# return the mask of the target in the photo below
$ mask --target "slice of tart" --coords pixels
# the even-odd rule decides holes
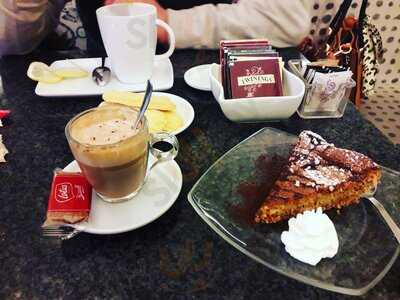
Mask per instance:
[[[302,212],[320,207],[324,210],[332,208],[340,208],[358,202],[362,196],[375,188],[380,178],[381,174],[379,166],[366,156],[357,152],[339,148],[326,142],[322,137],[310,131],[303,131],[300,135],[298,141],[290,155],[288,163],[275,183],[269,194],[257,212],[255,218],[256,223],[274,223],[291,217]]]

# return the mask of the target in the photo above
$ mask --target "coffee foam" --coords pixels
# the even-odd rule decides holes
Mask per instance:
[[[117,143],[135,135],[136,135],[137,131],[134,127],[134,121],[130,120],[122,120],[119,118],[115,118],[99,122],[95,122],[86,126],[78,128],[75,126],[72,134],[74,139],[81,143],[91,145],[107,145]]]
[[[95,110],[82,116],[71,125],[70,134],[73,140],[70,141],[71,149],[75,157],[81,162],[87,165],[95,167],[108,167],[122,165],[128,163],[145,155],[148,147],[149,135],[147,128],[134,129],[134,123],[138,113],[129,109],[119,109],[105,108]]]

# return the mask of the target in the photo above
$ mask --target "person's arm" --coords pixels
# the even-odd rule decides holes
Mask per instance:
[[[58,22],[60,13],[67,0],[4,0],[0,2],[0,55],[11,54],[23,54],[31,51],[54,29]]]
[[[176,37],[176,48],[218,48],[219,41],[225,39],[241,39],[266,38],[270,40],[272,45],[278,47],[297,46],[309,33],[311,24],[310,19],[310,14],[312,7],[312,1],[306,0],[292,0],[288,1],[264,0],[243,0],[236,4],[203,5],[183,10],[167,10],[169,24],[174,30]]]

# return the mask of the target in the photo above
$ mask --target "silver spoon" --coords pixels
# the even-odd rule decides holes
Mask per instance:
[[[140,122],[141,122],[150,102],[153,90],[152,83],[151,85],[150,80],[148,80],[146,89],[143,101],[138,114],[137,118],[135,122],[134,128],[136,129]]]
[[[110,81],[111,75],[111,70],[107,67],[105,67],[105,58],[107,57],[102,57],[102,62],[101,67],[98,67],[94,69],[92,73],[92,77],[95,83],[100,86],[104,86]]]
[[[363,197],[367,199],[373,204],[380,214],[392,232],[399,243],[400,245],[400,229],[392,218],[381,203],[375,198],[374,199],[374,195],[376,191],[376,187],[371,191],[363,196]]]

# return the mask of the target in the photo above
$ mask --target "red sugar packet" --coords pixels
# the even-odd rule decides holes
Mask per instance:
[[[10,113],[12,111],[8,110],[0,110],[0,119],[7,117]]]
[[[0,128],[2,125],[1,119],[5,118],[12,112],[9,110],[0,110]]]
[[[73,224],[88,220],[91,204],[91,199],[92,187],[83,175],[80,173],[65,172],[60,169],[55,170],[49,198],[46,219],[43,226]]]

